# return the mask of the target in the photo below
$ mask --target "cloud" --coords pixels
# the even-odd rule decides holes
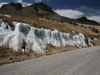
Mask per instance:
[[[55,12],[62,16],[63,16],[74,19],[77,18],[81,17],[82,16],[86,16],[88,19],[93,20],[100,23],[100,10],[98,9],[96,9],[84,6],[82,6],[78,8],[71,10],[73,9],[58,9],[54,10]]]
[[[75,9],[82,12],[84,12],[84,17],[85,15],[88,19],[93,20],[100,23],[100,10],[98,9],[96,9],[84,6],[80,6],[82,7]]]
[[[25,2],[22,0],[15,0],[17,4],[18,3],[21,3],[23,7],[25,7],[28,6],[33,4]],[[10,4],[7,2],[2,2],[0,3],[0,7],[1,9],[2,5],[6,4]]]
[[[51,0],[32,0],[36,3],[40,3],[39,2],[45,1],[49,2]]]
[[[17,3],[22,3],[24,1],[22,0],[16,0]]]
[[[22,0],[16,0],[17,3],[21,3],[23,7],[25,7],[33,4],[25,2]]]
[[[77,10],[85,13],[83,14],[87,16],[96,15],[100,15],[100,10],[98,9],[91,8],[86,6],[82,6],[76,9]]]
[[[62,16],[64,16],[70,18],[76,18],[80,17],[84,15],[84,13],[76,10],[68,9],[58,9],[53,11],[55,11],[55,12]]]
[[[42,0],[34,0],[35,4],[36,3],[42,2]]]
[[[1,5],[8,4],[8,2],[2,2],[0,4],[0,8],[3,6]]]
[[[88,19],[93,20],[100,23],[100,15],[98,16],[93,16],[87,17]]]
[[[31,3],[23,2],[22,3],[23,8],[24,7],[32,5]]]

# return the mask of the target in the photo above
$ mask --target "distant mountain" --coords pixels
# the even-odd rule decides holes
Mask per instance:
[[[76,21],[80,23],[87,24],[96,25],[100,25],[100,24],[93,20],[91,20],[87,19],[84,15],[83,17],[77,18]]]
[[[86,17],[82,17],[77,19],[71,19],[66,17],[60,16],[60,15],[53,11],[51,7],[45,4],[40,2],[41,3],[36,3],[29,6],[23,7],[22,8],[22,4],[18,3],[17,4],[13,3],[6,4],[1,7],[0,10],[0,14],[7,14],[13,16],[19,16],[32,18],[36,18],[43,17],[43,18],[55,20],[63,22],[77,22],[87,24],[93,24],[100,25],[100,24],[94,21],[90,20],[89,21]]]

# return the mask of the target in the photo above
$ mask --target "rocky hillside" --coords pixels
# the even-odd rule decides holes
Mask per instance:
[[[47,18],[45,19],[52,20],[50,19],[62,22],[77,22],[85,24],[91,24],[94,25],[92,24],[99,25],[100,25],[100,24],[94,21],[89,20],[85,17],[82,17],[75,20],[76,19],[72,19],[65,17],[63,17],[53,11],[51,7],[43,3],[36,3],[26,7],[22,7],[22,4],[18,3],[17,4],[13,3],[11,3],[3,5],[0,9],[0,14],[7,14],[13,16],[20,16],[25,17],[32,18],[36,19],[42,17],[43,18]]]
[[[84,35],[85,39],[83,43],[82,44],[81,42],[82,46],[85,41],[88,47],[92,46],[88,43],[88,38],[92,39],[91,44],[94,46],[100,45],[100,27],[98,23],[94,21],[89,20],[85,17],[83,17],[76,19],[70,19],[66,17],[63,17],[54,12],[51,7],[46,5],[42,3],[36,3],[30,6],[24,7],[19,3],[15,4],[16,3],[9,3],[11,4],[6,4],[1,7],[0,10],[0,31],[1,29],[0,37],[1,41],[0,39],[0,65],[7,63],[9,63],[21,61],[25,60],[32,59],[42,56],[42,54],[38,54],[38,52],[37,51],[45,52],[46,55],[49,55],[61,52],[69,51],[70,50],[74,50],[80,47],[76,47],[81,45],[80,44],[79,39],[83,37],[78,35],[81,33]],[[21,41],[23,38],[23,37],[27,38],[28,41],[26,42],[31,46],[27,48],[29,49],[29,53],[23,54],[23,52],[21,51],[17,52],[13,50],[17,50],[21,45]],[[27,32],[27,28],[31,28],[29,27],[33,28],[29,31],[32,31],[27,35],[30,37],[25,36],[25,35]],[[70,39],[73,40],[74,37],[76,37],[75,39],[79,38],[78,39],[77,41],[73,41],[71,42]],[[75,47],[73,44],[73,43],[77,45]],[[34,32],[34,35],[32,34],[31,33],[32,32]],[[70,41],[71,43],[69,44],[68,44]],[[37,50],[38,48],[40,50]],[[94,25],[89,25],[92,24]],[[68,39],[69,37],[69,41]],[[9,49],[8,47],[9,45]],[[14,21],[16,22],[13,22]],[[16,23],[17,22],[19,23]],[[19,33],[20,32],[22,33]],[[61,39],[62,38],[64,39]],[[31,39],[33,40],[30,40]],[[72,42],[72,45],[71,44]],[[14,49],[15,48],[17,49]],[[30,49],[31,48],[33,49]]]

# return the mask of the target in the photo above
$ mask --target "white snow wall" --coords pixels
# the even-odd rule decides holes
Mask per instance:
[[[7,47],[12,48],[16,51],[20,51],[21,49],[21,44],[23,39],[25,39],[25,40],[27,43],[28,44],[26,48],[26,52],[27,51],[31,50],[29,49],[33,50],[39,54],[42,53],[44,54],[45,53],[44,50],[45,48],[46,50],[47,44],[52,44],[52,45],[57,47],[64,46],[68,45],[77,46],[81,48],[82,47],[87,47],[86,42],[85,44],[85,39],[84,35],[80,33],[76,35],[72,36],[71,34],[67,33],[60,32],[57,30],[52,31],[48,29],[42,29],[44,28],[39,29],[34,27],[30,27],[29,24],[21,23],[13,22],[14,27],[15,25],[15,30],[13,31],[12,32],[11,27],[8,27],[8,29],[3,28],[5,27],[5,23],[0,20],[0,27],[1,25],[0,30],[0,46],[4,46]],[[8,23],[7,25],[9,26]]]

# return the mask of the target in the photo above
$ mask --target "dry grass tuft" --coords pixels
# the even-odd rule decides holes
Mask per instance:
[[[43,55],[41,54],[37,54],[36,52],[32,51],[31,50],[29,54],[24,54],[20,52],[14,52],[14,50],[9,48],[1,47],[0,48],[0,65],[7,64],[15,62],[17,62],[25,60],[37,58]]]

